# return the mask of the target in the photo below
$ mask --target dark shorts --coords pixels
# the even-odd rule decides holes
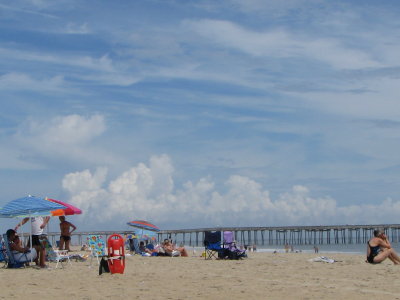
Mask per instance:
[[[66,241],[70,241],[71,239],[71,237],[69,236],[65,236],[61,235],[60,237],[60,241],[62,238],[66,243]]]
[[[41,246],[40,240],[39,239],[39,235],[32,235],[32,246]]]

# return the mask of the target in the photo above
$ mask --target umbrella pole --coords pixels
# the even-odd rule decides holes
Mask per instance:
[[[29,213],[30,225],[30,249],[32,249],[32,238],[33,240],[32,233],[32,219]],[[31,264],[33,261],[33,256],[31,253]],[[39,253],[37,253],[37,257],[39,257]]]

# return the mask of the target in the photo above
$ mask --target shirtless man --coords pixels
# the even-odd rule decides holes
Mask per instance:
[[[64,250],[71,251],[70,249],[70,245],[71,237],[72,232],[76,230],[76,226],[69,222],[65,220],[65,216],[61,216],[59,217],[60,223],[60,229],[61,233],[60,238],[60,243],[59,248],[60,250]],[[69,229],[72,228],[72,230]]]

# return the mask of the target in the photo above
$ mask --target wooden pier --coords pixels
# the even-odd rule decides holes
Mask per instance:
[[[157,239],[159,242],[166,238],[172,239],[175,242],[190,246],[203,246],[204,234],[205,231],[233,231],[235,239],[239,245],[255,245],[259,246],[276,245],[312,245],[335,244],[360,244],[365,243],[372,237],[374,229],[379,228],[383,229],[392,243],[400,243],[400,224],[380,224],[378,225],[343,225],[321,226],[297,226],[275,227],[227,227],[205,228],[189,229],[163,230],[157,233]],[[74,232],[72,235],[72,243],[75,245],[81,245],[86,243],[86,239],[88,235],[102,235],[105,240],[111,235],[115,233],[120,234],[123,236],[136,233],[134,230],[128,231],[106,231]],[[54,245],[59,238],[60,232],[47,232],[48,236]],[[25,239],[30,233],[24,233]]]
[[[374,228],[382,228],[390,240],[395,243],[400,242],[400,224],[380,224],[378,225],[345,225],[323,226],[298,226],[276,227],[229,227],[207,228],[190,229],[168,230],[163,230],[158,233],[158,240],[162,240],[168,238],[186,245],[193,246],[202,246],[204,238],[204,231],[233,231],[237,243],[243,245],[255,245],[259,246],[272,245],[283,245],[287,244],[294,245],[311,245],[334,244],[360,244],[365,243],[372,237]]]

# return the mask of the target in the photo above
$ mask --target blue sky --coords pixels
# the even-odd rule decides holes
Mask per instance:
[[[81,229],[126,229],[125,223],[133,219],[147,219],[163,228],[188,228],[210,226],[253,226],[397,223],[400,210],[399,170],[400,126],[399,84],[400,64],[400,5],[395,1],[155,1],[0,1],[0,178],[1,186],[0,205],[28,194],[51,197],[74,204],[83,209],[85,214],[69,218]],[[9,220],[0,220],[4,227],[14,222]]]

